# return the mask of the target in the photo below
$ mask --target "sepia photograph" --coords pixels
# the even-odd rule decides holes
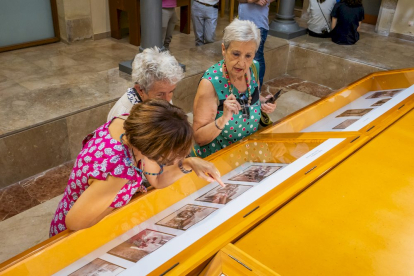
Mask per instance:
[[[371,111],[372,110],[373,110],[372,108],[369,108],[365,109],[351,109],[347,110],[339,115],[335,116],[338,117],[344,117],[357,116],[361,117],[365,115]]]
[[[129,239],[109,251],[107,253],[133,262],[136,262],[161,247],[170,240],[176,236],[164,233],[149,229],[145,229]]]
[[[282,168],[282,166],[276,166],[256,165],[252,165],[245,170],[241,173],[229,179],[229,180],[234,181],[250,182],[254,182],[258,183],[278,170]]]
[[[247,185],[227,184],[226,182],[226,187],[218,186],[196,199],[196,201],[199,201],[220,204],[226,204],[232,200],[236,198],[252,187],[252,186]]]
[[[359,120],[357,119],[348,119],[344,121],[333,128],[334,129],[344,129],[351,125],[355,122]]]
[[[396,95],[398,93],[402,91],[401,89],[396,89],[398,90],[381,91],[373,93],[372,95],[366,98],[367,99],[379,98],[384,97],[392,97]]]
[[[181,230],[186,230],[202,220],[218,209],[219,208],[208,207],[190,204],[188,204],[156,223],[158,225]]]
[[[114,276],[119,274],[125,270],[125,268],[123,268],[114,264],[108,262],[98,258],[89,263],[78,270],[68,275],[71,276]]]
[[[386,98],[388,99],[383,99],[378,101],[371,105],[372,106],[380,106],[389,101],[391,98]]]

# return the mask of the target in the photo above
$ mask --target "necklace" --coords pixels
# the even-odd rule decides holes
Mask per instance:
[[[127,150],[123,142],[123,137],[125,134],[124,132],[120,137],[120,141],[122,145],[125,156],[126,161],[125,163],[128,167],[132,167],[137,171],[142,174],[143,173],[146,175],[155,175],[153,176],[159,175],[163,173],[163,165],[160,165],[160,172],[158,173],[153,173],[145,172],[143,169],[144,166],[143,161],[141,167],[143,168],[141,169],[137,168],[139,167],[134,166],[132,160],[128,157]],[[135,155],[132,150],[132,154],[131,155],[131,150],[129,155],[134,157],[135,160]],[[135,161],[136,163],[136,160]]]
[[[244,74],[244,75],[246,83],[247,91],[247,95],[246,95],[248,99],[248,106],[250,106],[252,98],[251,96],[251,92],[248,79],[247,73]],[[233,89],[228,72],[227,67],[225,63],[223,63],[224,70],[225,76],[226,77],[229,88],[230,94],[233,94]]]

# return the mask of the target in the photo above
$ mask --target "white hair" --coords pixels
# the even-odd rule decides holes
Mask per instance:
[[[243,42],[254,41],[256,44],[256,50],[259,48],[261,39],[260,29],[258,29],[256,25],[251,21],[245,20],[234,19],[224,30],[223,43],[226,50],[227,50],[229,46],[232,41],[239,41]]]
[[[160,52],[158,47],[144,49],[142,53],[137,54],[132,64],[132,80],[137,84],[147,93],[152,87],[155,82],[162,81],[167,81],[172,84],[178,83],[184,76],[183,70],[175,58],[168,52]]]

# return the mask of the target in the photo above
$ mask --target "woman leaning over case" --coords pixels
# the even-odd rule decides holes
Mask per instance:
[[[276,104],[265,103],[266,99],[260,95],[259,84],[253,73],[259,71],[259,63],[253,59],[261,41],[260,31],[253,22],[236,19],[224,29],[222,48],[223,59],[208,69],[204,74],[199,84],[193,107],[194,117],[193,126],[196,145],[192,153],[195,156],[205,157],[257,131],[261,116],[261,112],[271,113],[275,110]]]
[[[214,165],[199,158],[185,158],[192,148],[193,132],[185,114],[182,110],[163,100],[151,100],[134,106],[126,119],[123,117],[115,118],[100,127],[84,139],[82,150],[77,158],[62,199],[59,204],[50,226],[50,236],[56,235],[67,228],[71,230],[78,230],[90,227],[97,223],[114,209],[126,205],[136,191],[145,191],[145,187],[141,185],[143,173],[151,185],[156,188],[165,188],[173,183],[186,173],[193,171],[200,177],[212,182],[216,180],[224,186],[220,178],[220,174]]]

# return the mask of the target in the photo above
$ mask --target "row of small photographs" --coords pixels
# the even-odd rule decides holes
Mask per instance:
[[[371,105],[371,107],[375,107],[373,108],[357,109],[349,109],[338,115],[335,117],[354,117],[356,116],[361,117],[365,115],[374,109],[376,107],[380,106],[389,101],[393,97],[397,94],[403,90],[401,89],[394,89],[396,90],[379,91],[374,93],[366,98],[367,99],[373,99],[387,97],[389,98],[383,99],[382,99],[378,101]],[[351,125],[355,122],[359,120],[357,119],[347,119],[336,126],[332,128],[335,129],[344,129]]]
[[[149,254],[161,247],[176,236],[174,235],[150,229],[145,229],[107,252],[108,254],[125,259],[132,262],[137,262]],[[218,209],[214,207],[210,207],[192,204],[187,204],[156,223],[157,225],[185,231],[205,218]],[[253,185],[229,184],[227,183],[225,188],[219,185],[199,197],[194,200],[196,201],[205,202],[225,205],[253,187]],[[126,269],[98,258],[68,276],[113,276],[117,275]],[[284,166],[251,165],[240,173],[230,178],[229,180],[247,182],[258,183],[283,167]]]

